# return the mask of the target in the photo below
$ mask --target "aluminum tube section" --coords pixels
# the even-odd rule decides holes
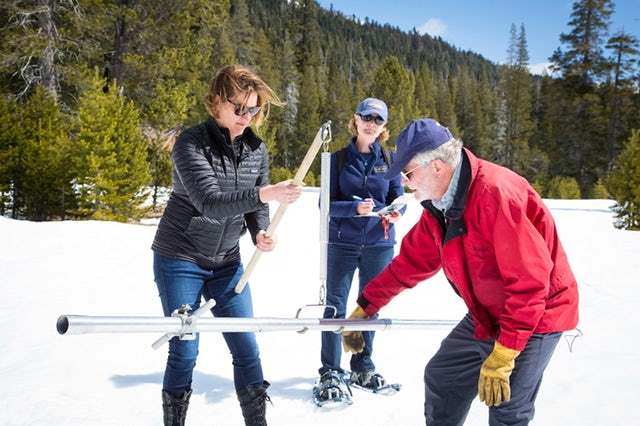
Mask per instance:
[[[177,317],[144,317],[138,316],[134,317],[116,316],[93,316],[67,315],[58,317],[56,326],[59,334],[80,334],[103,333],[145,333],[149,332],[162,333],[169,331],[181,332],[182,324],[181,319]]]
[[[329,219],[330,199],[330,179],[331,155],[328,151],[321,153],[321,175],[320,198],[320,220],[319,229],[320,251],[320,266],[319,273],[321,282],[326,283],[327,276],[328,246]]]
[[[445,327],[449,328],[457,324],[458,320],[397,320],[387,319],[365,320],[330,319],[248,318],[194,318],[188,330],[183,329],[181,319],[176,317],[117,317],[68,315],[59,317],[57,324],[57,329],[60,334],[121,333],[164,333],[179,334],[187,332],[260,332],[283,331],[305,331],[309,330],[338,332],[345,331],[421,330]]]

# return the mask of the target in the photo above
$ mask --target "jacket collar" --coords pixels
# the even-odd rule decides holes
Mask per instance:
[[[461,161],[462,162],[458,184],[451,207],[446,212],[447,219],[452,220],[460,220],[462,217],[471,185],[477,174],[478,164],[477,158],[470,151],[463,147]]]
[[[462,168],[462,152],[455,167],[447,189],[444,194],[440,200],[432,200],[433,205],[440,210],[445,211],[449,209],[453,203],[454,197],[456,193]]]
[[[210,116],[205,123],[206,130],[209,137],[213,144],[225,151],[231,148],[230,144],[231,138],[228,129],[220,127],[213,117]],[[241,136],[240,135],[241,140],[253,150],[258,149],[262,141],[258,138],[250,127],[247,127]]]
[[[375,142],[370,145],[371,152],[373,153],[376,159],[380,158],[381,154],[381,147],[379,141],[379,139],[376,139]],[[356,137],[352,137],[351,142],[348,146],[348,150],[354,155],[359,155],[356,144]]]

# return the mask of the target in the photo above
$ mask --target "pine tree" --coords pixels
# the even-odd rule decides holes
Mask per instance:
[[[466,110],[466,120],[463,132],[464,145],[470,149],[479,156],[484,157],[488,155],[491,141],[490,136],[491,132],[490,117],[487,111],[493,104],[491,90],[480,82],[476,82],[469,76],[467,76],[468,104],[465,108]]]
[[[570,94],[563,80],[553,78],[547,75],[535,80],[534,98],[532,115],[535,125],[533,134],[530,140],[533,151],[540,153],[541,163],[536,179],[542,187],[548,182],[551,176],[560,174],[577,176],[576,166],[573,158],[569,141],[571,134],[567,133],[567,128],[571,128],[572,124],[569,117],[573,112],[570,108]]]
[[[457,76],[454,80],[455,89],[454,108],[459,129],[458,137],[464,140],[468,147],[475,145],[475,137],[473,134],[474,120],[472,101],[472,95],[474,91],[473,84],[467,68],[462,66]]]
[[[449,90],[449,86],[446,81],[447,80],[438,80],[436,97],[437,119],[440,123],[449,128],[449,129],[456,138],[460,133],[457,124],[457,119],[455,114],[451,91]]]
[[[559,105],[556,99],[559,96],[554,86],[561,86],[558,80],[554,79],[547,75],[533,79],[532,102],[532,118],[533,128],[532,135],[530,139],[530,146],[534,155],[539,159],[538,172],[534,180],[541,188],[545,185],[549,178],[549,172],[550,158],[557,158],[558,145],[555,141],[556,130],[554,126],[558,121],[558,109]],[[540,194],[545,195],[543,190]]]
[[[426,65],[422,64],[417,71],[415,79],[415,86],[414,97],[415,101],[414,110],[417,117],[436,117],[435,87],[433,79],[433,75]]]
[[[45,220],[65,217],[65,211],[74,205],[71,187],[71,174],[68,167],[69,159],[69,145],[66,122],[54,99],[43,86],[37,85],[33,90],[30,97],[23,102],[17,103],[3,99],[0,103],[0,209],[3,215],[10,208],[12,218],[25,218],[33,220]]]
[[[591,189],[588,194],[588,198],[593,199],[609,199],[610,195],[607,190],[604,181],[600,178],[594,185]]]
[[[80,31],[83,49],[82,54],[90,66],[98,66],[101,70],[102,77],[109,82],[116,80],[123,93],[127,93],[130,87],[129,78],[136,76],[136,71],[128,66],[129,54],[137,55],[136,46],[149,43],[149,48],[153,46],[152,39],[146,39],[150,31],[160,34],[157,28],[158,22],[154,21],[153,5],[149,2],[144,0],[86,0],[83,17],[80,22]],[[83,83],[91,87],[91,74]],[[166,8],[167,13],[173,12],[174,8]],[[131,83],[131,88],[137,87]]]
[[[67,122],[49,91],[42,86],[37,86],[20,111],[20,126],[22,130],[18,144],[20,168],[19,177],[16,181],[16,191],[19,195],[15,202],[19,203],[22,214],[25,218],[33,220],[49,220],[55,218],[64,218],[66,212],[75,206],[71,184],[72,176],[69,169],[71,145],[67,135]]]
[[[298,118],[298,110],[300,102],[300,81],[301,79],[295,64],[295,53],[294,46],[289,33],[285,31],[279,54],[280,59],[278,70],[282,77],[280,89],[284,100],[286,104],[283,109],[281,123],[276,133],[277,141],[277,155],[274,159],[273,164],[282,167],[289,168],[294,167],[294,140],[296,129],[296,125]]]
[[[531,81],[528,69],[528,56],[524,26],[522,24],[519,35],[515,27],[512,23],[510,33],[510,44],[508,50],[508,63],[501,67],[499,84],[498,133],[498,144],[494,145],[495,149],[493,159],[520,174],[527,175],[532,179],[533,175],[528,168],[530,151],[528,141],[532,131],[531,112]]]
[[[624,148],[617,160],[613,172],[608,181],[608,190],[617,202],[615,209],[617,215],[616,227],[632,230],[640,230],[640,130],[634,130],[626,143]]]
[[[265,82],[277,92],[281,86],[281,80],[275,60],[276,56],[275,51],[265,31],[260,30],[254,35],[255,39],[256,54],[254,66],[255,70]],[[283,112],[281,107],[269,107],[268,118],[259,129],[255,129],[257,133],[267,145],[270,158],[278,157],[277,131],[282,122]],[[273,160],[269,163],[273,166]]]
[[[281,87],[281,76],[277,68],[276,53],[265,31],[259,29],[256,33],[254,29],[253,39],[258,53],[254,61],[253,66],[262,79],[271,87],[277,90]]]
[[[0,63],[0,73],[5,74],[10,90],[19,97],[26,95],[37,85],[43,86],[57,103],[61,88],[66,82],[65,65],[76,57],[79,51],[77,41],[70,37],[74,30],[80,13],[76,1],[48,0],[21,1],[3,2],[0,7],[0,54],[3,59]]]
[[[212,66],[212,70],[220,69],[227,65],[237,63],[237,59],[235,55],[235,50],[232,39],[232,33],[230,21],[224,16],[220,18],[223,20],[223,24],[217,29],[213,33],[215,49],[215,54],[211,57]]]
[[[77,137],[76,172],[78,177],[79,199],[78,214],[96,219],[102,219],[124,221],[130,218],[138,217],[141,212],[140,208],[147,196],[145,187],[150,181],[147,161],[147,146],[140,130],[139,114],[132,102],[119,95],[117,86],[112,83],[106,93],[102,90],[104,83],[96,78],[93,87],[82,94],[79,103]]]
[[[611,78],[606,95],[608,99],[609,114],[607,154],[608,166],[606,170],[610,171],[622,145],[622,137],[626,136],[626,129],[630,128],[628,121],[631,115],[635,112],[631,105],[634,90],[633,83],[633,77],[634,67],[639,60],[635,59],[640,55],[639,43],[637,38],[623,31],[619,31],[609,39],[606,47],[612,52],[608,63],[611,74]]]
[[[373,80],[370,89],[371,96],[381,99],[387,104],[389,114],[387,127],[393,140],[397,136],[401,130],[413,116],[413,103],[412,99],[415,88],[415,80],[413,76],[401,63],[397,57],[393,56],[389,56],[376,68]]]
[[[496,141],[497,121],[496,116],[498,100],[496,91],[490,82],[487,73],[483,72],[480,76],[476,89],[476,93],[473,97],[473,108],[475,119],[475,127],[474,132],[476,139],[476,144],[474,148],[477,150],[477,154],[489,159],[492,146]]]
[[[255,30],[252,26],[249,20],[249,12],[245,0],[231,0],[231,17],[232,39],[235,46],[235,54],[237,59],[241,64],[253,66],[257,63],[258,56],[266,54],[268,52],[261,52],[255,44]]]
[[[300,88],[300,99],[305,100],[299,104],[297,118],[296,133],[297,137],[296,144],[292,146],[293,162],[294,166],[299,164],[307,150],[308,146],[315,136],[320,125],[320,117],[319,113],[320,103],[320,98],[319,89],[317,83],[316,70],[313,66],[309,65],[304,68]]]
[[[160,81],[168,87],[187,86],[192,103],[188,112],[187,125],[201,120],[205,112],[201,100],[209,82],[218,68],[236,60],[227,31],[230,7],[229,0],[190,0],[182,3],[169,0],[86,0],[88,5],[84,12],[83,27],[83,49],[87,65],[100,67],[102,76],[109,82],[115,81],[124,95],[133,100],[140,109],[144,122],[157,85]],[[89,74],[85,82],[86,87],[90,87],[93,75]]]
[[[555,166],[557,170],[561,168],[572,171],[572,176],[576,177],[583,193],[587,193],[600,176],[604,176],[607,166],[607,128],[608,121],[605,106],[600,95],[596,93],[589,93],[577,96],[573,92],[565,93],[565,99],[560,101],[566,104],[568,100],[567,111],[561,122],[565,126],[558,126],[556,137],[559,138],[563,157],[559,164]]]
[[[296,125],[296,135],[295,144],[292,148],[294,159],[294,165],[300,164],[309,144],[313,139],[320,125],[320,109],[322,98],[319,82],[320,48],[319,44],[320,32],[318,21],[318,6],[315,0],[302,0],[301,5],[301,11],[300,24],[298,37],[301,43],[297,46],[298,68],[301,72],[301,77],[299,93],[302,101],[298,107]]]
[[[510,34],[509,43],[507,51],[507,65],[513,65],[518,63],[519,55],[519,49],[518,51],[519,44],[518,35],[516,27],[513,22],[510,27]]]
[[[346,145],[351,138],[351,135],[348,129],[348,124],[353,115],[357,101],[352,94],[352,88],[347,79],[347,74],[338,63],[332,62],[329,68],[329,79],[332,83],[331,88],[327,93],[327,97],[321,108],[322,113],[322,117],[321,121],[331,120],[332,124],[332,138],[330,151],[334,151]]]
[[[551,179],[548,185],[546,196],[553,199],[581,199],[581,193],[576,179],[572,177],[562,176],[556,176]]]
[[[157,80],[154,89],[155,96],[151,101],[145,114],[143,132],[147,142],[147,159],[151,176],[152,200],[152,208],[156,209],[160,190],[171,186],[172,180],[172,166],[170,152],[176,136],[194,103],[194,99],[190,94],[191,89],[188,84],[180,83],[171,79]]]
[[[318,21],[319,7],[315,0],[300,0],[301,7],[299,11],[301,15],[298,19],[299,25],[296,29],[296,33],[299,43],[297,47],[298,61],[298,69],[304,70],[306,66],[318,67],[320,63],[320,35],[321,33]]]
[[[554,64],[554,69],[561,72],[564,77],[570,79],[577,79],[578,88],[581,92],[594,83],[602,74],[605,62],[602,51],[603,36],[607,33],[610,17],[613,12],[613,0],[576,0],[573,5],[572,18],[568,24],[573,29],[567,34],[563,32],[560,36],[560,41],[568,46],[566,51],[562,51],[559,47],[554,53],[550,59]]]
[[[525,26],[521,22],[520,31],[517,40],[517,64],[522,68],[527,68],[528,70],[529,60],[528,45],[526,35]]]

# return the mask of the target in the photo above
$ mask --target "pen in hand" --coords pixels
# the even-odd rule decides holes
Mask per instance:
[[[357,213],[361,215],[364,215],[368,214],[372,212],[375,205],[373,201],[373,199],[369,198],[363,199],[360,197],[356,195],[352,195],[352,199],[359,201],[358,205],[356,209]]]

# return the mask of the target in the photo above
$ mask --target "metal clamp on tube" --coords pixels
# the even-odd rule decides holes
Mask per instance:
[[[182,327],[179,334],[177,334],[180,340],[195,340],[195,331],[197,327],[196,323],[199,317],[190,315],[191,306],[187,304],[183,304],[181,307],[173,311],[171,316],[180,318],[181,320]]]
[[[195,315],[190,315],[191,306],[187,304],[183,304],[181,307],[173,311],[171,317],[181,319],[181,327],[178,333],[166,333],[158,339],[152,344],[152,349],[157,349],[165,343],[172,339],[173,337],[178,336],[180,340],[195,340],[195,332],[197,332],[197,321],[199,317]]]

